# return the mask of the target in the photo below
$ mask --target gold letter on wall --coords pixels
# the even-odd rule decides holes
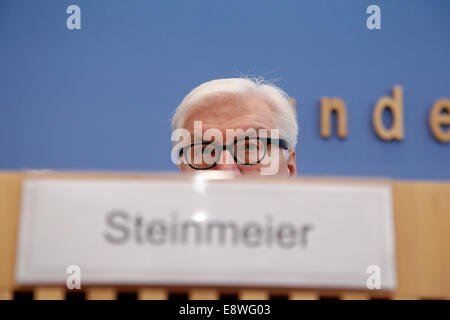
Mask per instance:
[[[324,138],[329,138],[331,134],[331,114],[333,111],[336,112],[337,122],[337,133],[338,137],[342,139],[347,137],[347,111],[345,103],[339,98],[334,98],[330,99],[325,97],[321,99],[321,111],[320,109],[321,117],[321,136]]]
[[[372,120],[375,131],[379,138],[386,140],[402,140],[404,137],[403,112],[403,94],[401,86],[394,86],[393,91],[393,97],[384,97],[380,98],[375,106],[373,113]],[[391,110],[393,119],[392,124],[390,129],[385,129],[382,118],[383,112],[385,108],[389,108]]]
[[[450,128],[443,130],[442,125],[450,125],[450,99],[441,99],[436,101],[432,108],[430,112],[429,119],[429,123],[431,131],[434,137],[439,141],[443,143],[447,143],[450,142]]]
[[[289,98],[289,102],[295,113],[296,114],[297,114],[296,109],[296,100],[294,98],[290,97]]]

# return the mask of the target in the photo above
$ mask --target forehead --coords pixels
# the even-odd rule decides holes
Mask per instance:
[[[202,121],[202,127],[204,131],[211,128],[222,130],[231,129],[246,129],[253,128],[257,129],[262,128],[270,129],[273,128],[272,109],[268,103],[261,99],[255,97],[237,98],[208,99],[196,106],[192,107],[186,116],[183,127],[192,132],[194,128],[194,121]]]

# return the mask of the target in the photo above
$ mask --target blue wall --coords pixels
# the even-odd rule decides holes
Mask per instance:
[[[174,109],[189,90],[206,80],[250,74],[280,81],[276,83],[297,99],[300,124],[300,141],[297,150],[300,174],[322,175],[377,176],[420,179],[450,179],[450,144],[437,143],[428,129],[428,114],[433,102],[442,97],[450,98],[450,1],[316,1],[220,1],[216,0],[174,1],[161,0],[155,1],[46,0],[42,1],[2,0],[0,4],[0,169],[40,168],[166,171],[177,169],[170,161],[170,118]],[[389,94],[396,83],[404,87],[405,139],[401,142],[383,142],[375,136],[371,123],[372,107],[381,96]],[[339,96],[346,102],[349,115],[349,134],[346,140],[319,138],[319,101],[322,96]],[[66,27],[66,7],[78,3],[82,12],[82,30],[69,31]],[[381,6],[382,30],[367,30],[365,10],[370,3]]]

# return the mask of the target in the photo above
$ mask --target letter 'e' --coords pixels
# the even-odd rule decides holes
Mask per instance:
[[[430,112],[429,119],[429,125],[434,138],[443,143],[447,143],[450,142],[450,128],[444,129],[443,126],[450,126],[450,100],[445,98],[439,100],[435,102]]]

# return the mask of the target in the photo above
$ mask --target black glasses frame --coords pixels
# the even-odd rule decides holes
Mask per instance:
[[[289,149],[287,141],[283,139],[275,139],[268,137],[245,137],[237,139],[232,143],[227,145],[220,145],[213,142],[199,142],[190,144],[184,147],[180,148],[179,155],[181,158],[184,154],[186,161],[190,167],[196,170],[207,170],[212,168],[216,166],[217,162],[221,155],[222,151],[228,150],[233,157],[235,162],[241,165],[255,165],[260,163],[265,157],[267,153],[267,146],[273,144],[277,145],[283,149],[287,150]],[[235,144],[244,140],[248,141],[251,140],[255,140],[262,141],[266,147],[263,156],[257,162],[253,163],[243,163],[238,160],[237,156],[234,151]],[[211,145],[215,146],[218,151],[215,161],[211,166],[203,168],[196,167],[191,163],[187,157],[189,149],[196,145]]]

